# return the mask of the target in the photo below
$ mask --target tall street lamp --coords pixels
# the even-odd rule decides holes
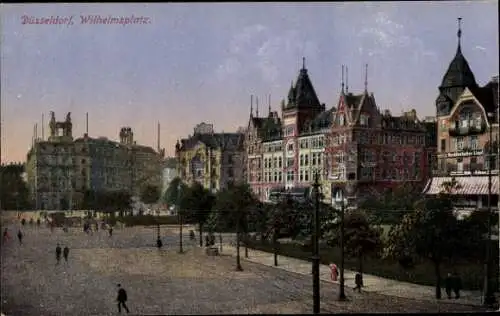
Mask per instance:
[[[340,286],[338,298],[339,301],[343,301],[346,300],[345,290],[344,267],[345,263],[344,248],[345,244],[344,239],[345,232],[344,221],[345,208],[346,204],[346,199],[344,195],[344,190],[339,190],[336,195],[335,199],[337,203],[341,205],[340,234],[341,255],[340,264]]]
[[[236,257],[236,271],[243,271],[243,269],[241,265],[240,254],[240,235],[241,217],[242,217],[241,210],[238,210],[237,216],[236,231],[236,246],[237,250]]]
[[[183,226],[181,211],[181,183],[179,183],[177,187],[177,209],[179,224],[179,253],[183,254],[183,236],[182,232]]]
[[[488,168],[488,197],[487,201],[488,209],[487,229],[488,229],[486,250],[484,283],[483,293],[484,297],[483,304],[488,306],[494,304],[496,300],[494,294],[492,290],[491,277],[491,238],[492,232],[491,227],[492,207],[491,209],[492,181],[493,144],[492,131],[492,125],[494,121],[494,113],[488,113],[489,127],[489,146],[487,154]]]
[[[314,177],[314,182],[313,186],[314,190],[314,201],[315,206],[313,219],[314,221],[314,230],[312,235],[313,253],[312,259],[313,291],[313,314],[320,314],[320,279],[319,275],[320,269],[319,241],[320,228],[319,219],[319,200],[320,190],[319,175],[316,170]]]

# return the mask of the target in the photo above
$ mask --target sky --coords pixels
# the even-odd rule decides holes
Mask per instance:
[[[320,101],[329,107],[336,106],[341,88],[341,65],[347,65],[349,91],[355,93],[364,90],[365,64],[368,64],[368,91],[373,92],[380,109],[390,109],[394,115],[414,107],[420,117],[435,115],[435,102],[439,84],[457,48],[457,18],[462,16],[462,50],[480,84],[486,84],[499,70],[498,1],[477,1],[314,3],[90,4],[1,4],[1,103],[2,117],[1,162],[24,161],[30,147],[35,122],[41,137],[42,112],[47,126],[49,111],[55,111],[57,120],[64,120],[67,112],[71,112],[74,138],[81,137],[85,131],[85,113],[89,113],[89,136],[117,139],[120,127],[131,126],[137,143],[157,147],[157,121],[161,124],[161,146],[166,148],[167,155],[173,155],[176,140],[192,134],[194,126],[201,122],[213,123],[216,131],[230,132],[248,124],[251,94],[259,97],[259,113],[267,115],[269,94],[273,110],[278,110],[281,99],[286,98],[291,82],[296,80],[303,58]],[[86,24],[81,21],[90,15],[108,17],[142,17],[140,24]],[[29,18],[40,19],[52,16],[72,21],[65,24],[32,24]],[[49,132],[46,125],[44,133],[46,138]]]

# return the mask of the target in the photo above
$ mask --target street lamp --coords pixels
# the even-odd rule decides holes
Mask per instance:
[[[180,202],[181,196],[181,184],[180,181],[177,187],[177,210],[179,222],[179,253],[182,254],[183,252],[183,236],[182,231],[183,225],[181,211],[181,200]]]
[[[344,191],[338,190],[335,197],[336,202],[341,204],[341,218],[340,222],[341,226],[340,237],[341,252],[340,267],[340,288],[338,298],[339,301],[343,301],[346,300],[345,290],[344,267],[344,260],[345,262],[344,253],[344,237],[345,231],[344,222],[344,218],[346,202],[346,198],[344,195]]]
[[[319,201],[320,191],[319,174],[316,170],[314,177],[314,182],[313,186],[314,190],[314,200],[315,204],[314,215],[314,230],[312,235],[313,253],[312,259],[313,291],[313,314],[320,314],[320,280],[319,276],[320,266],[319,243],[320,226],[319,221]]]
[[[492,290],[491,279],[490,281],[491,273],[491,237],[492,233],[491,226],[491,219],[492,211],[491,206],[492,184],[492,168],[493,146],[492,129],[492,125],[494,121],[494,113],[487,113],[488,118],[489,122],[489,146],[487,154],[488,168],[488,197],[487,201],[488,209],[487,229],[488,229],[487,237],[486,254],[484,272],[484,279],[483,296],[484,294],[483,304],[489,306],[495,303],[496,300]]]

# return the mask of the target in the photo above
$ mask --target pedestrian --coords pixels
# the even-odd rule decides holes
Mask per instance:
[[[113,232],[113,228],[110,224],[108,231],[109,233],[109,237],[112,237]]]
[[[38,227],[40,227],[41,221],[39,217],[36,222]]]
[[[56,251],[56,259],[57,263],[55,264],[59,264],[61,257],[61,252],[62,252],[61,248],[59,244],[57,244]]]
[[[63,255],[66,263],[68,261],[69,249],[66,245],[63,250]]]
[[[354,290],[359,290],[357,291],[361,292],[361,288],[363,285],[362,277],[361,273],[357,272],[355,275],[355,286]]]
[[[8,232],[8,228],[5,228],[3,235],[3,241],[6,242],[9,238],[10,240],[10,236]]]
[[[455,299],[459,299],[460,297],[460,291],[462,287],[462,283],[461,278],[458,274],[457,272],[454,272],[452,276],[452,280],[453,280],[452,284],[453,286],[453,290],[455,294]]]
[[[118,284],[118,295],[117,299],[118,303],[118,312],[121,313],[121,308],[123,305],[123,307],[129,314],[129,310],[126,304],[127,298],[127,294],[125,290],[121,286],[121,284]]]
[[[27,221],[23,218],[21,221],[22,226],[25,226],[26,222]]]
[[[20,244],[22,244],[22,242],[23,234],[21,230],[19,228],[17,235],[18,239]]]
[[[448,273],[446,278],[445,279],[445,288],[448,299],[450,299],[452,298],[451,294],[452,294],[453,283],[453,279],[451,273]]]

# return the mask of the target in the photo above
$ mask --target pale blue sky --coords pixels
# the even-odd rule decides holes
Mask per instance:
[[[355,93],[363,89],[365,63],[369,63],[368,86],[381,108],[390,108],[395,114],[406,108],[415,108],[420,116],[433,115],[437,88],[457,46],[457,17],[463,17],[462,49],[479,83],[484,84],[494,75],[499,74],[498,1],[454,2],[288,3],[176,4],[36,4],[2,5],[1,15],[2,46],[2,161],[23,161],[30,145],[34,122],[41,124],[41,112],[45,113],[46,123],[49,111],[54,110],[61,121],[69,110],[73,113],[74,135],[81,136],[85,129],[85,112],[89,112],[91,136],[106,136],[116,140],[120,126],[132,126],[138,142],[156,146],[156,121],[161,121],[163,145],[171,155],[176,139],[192,134],[193,126],[202,121],[214,123],[216,130],[231,131],[248,123],[250,93],[260,97],[260,113],[267,112],[267,95],[272,94],[272,108],[278,109],[279,101],[287,95],[290,82],[296,79],[304,55],[309,73],[321,101],[329,107],[336,104],[340,90],[341,64],[349,66],[349,89]],[[88,15],[143,16],[151,18],[151,23],[144,25],[82,25],[79,17]],[[64,17],[73,16],[74,25],[22,25],[22,15],[37,17],[57,16]]]

